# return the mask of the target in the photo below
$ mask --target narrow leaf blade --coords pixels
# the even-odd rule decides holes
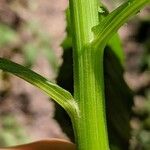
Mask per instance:
[[[25,80],[35,86],[39,88],[45,92],[53,99],[59,104],[67,111],[69,115],[75,115],[77,112],[77,107],[72,95],[67,91],[59,86],[51,82],[45,78],[29,69],[25,67],[13,62],[3,58],[0,58],[0,69],[4,70],[5,71],[9,72]]]
[[[96,45],[98,48],[100,44],[107,42],[122,25],[131,17],[138,13],[145,5],[150,3],[150,0],[128,0],[128,1],[124,3],[113,11],[106,17],[103,20],[100,24],[92,28],[92,29],[94,33],[96,38],[95,39],[93,42],[93,45]]]

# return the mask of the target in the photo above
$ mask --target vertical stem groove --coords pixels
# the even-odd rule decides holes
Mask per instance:
[[[104,82],[103,75],[103,50],[104,46],[101,44],[100,50],[96,50],[92,47],[90,43],[94,40],[94,35],[91,29],[99,23],[98,12],[99,0],[70,0],[70,13],[71,17],[73,42],[74,52],[73,56],[74,62],[74,97],[79,106],[80,112],[80,118],[72,118],[75,134],[76,141],[78,150],[108,150],[109,148],[107,134],[105,117],[104,102],[104,85],[103,80]]]

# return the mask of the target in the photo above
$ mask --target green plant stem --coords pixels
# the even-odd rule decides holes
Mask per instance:
[[[123,24],[129,20],[129,18],[137,14],[145,5],[150,3],[150,0],[128,0],[128,1],[124,3],[109,14],[98,26],[94,27],[95,32],[94,32],[96,36],[95,41],[94,39],[93,44],[96,47],[98,47],[102,44],[100,43],[104,43],[108,41],[108,39],[110,39],[114,33],[118,31],[118,30]]]
[[[78,150],[108,150],[109,148],[107,134],[105,117],[104,100],[104,85],[103,80],[104,82],[103,73],[103,51],[104,45],[101,45],[101,49],[98,51],[94,49],[89,45],[94,39],[94,35],[91,29],[99,23],[98,14],[98,8],[99,4],[98,0],[70,0],[70,12],[73,31],[72,36],[73,34],[74,57],[73,55],[74,61],[74,97],[78,105],[79,105],[80,117],[76,119],[72,118],[74,128],[77,147]]]

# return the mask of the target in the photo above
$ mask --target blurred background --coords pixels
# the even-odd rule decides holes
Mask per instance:
[[[69,28],[67,25],[65,11],[68,6],[68,1],[66,0],[0,0],[0,56],[11,60],[21,64],[39,73],[52,81],[56,82],[72,92],[72,68],[71,45],[69,32]],[[18,78],[7,73],[0,71],[0,146],[9,146],[26,143],[37,140],[48,138],[58,138],[70,140],[74,140],[70,121],[64,111],[52,101],[43,93],[38,89]],[[122,70],[121,76],[126,83],[122,83],[122,78],[120,78],[122,85],[127,84],[131,92],[123,93],[122,97],[127,98],[129,93],[130,108],[131,112],[129,123],[130,128],[129,132],[130,136],[120,138],[121,131],[116,131],[118,134],[118,138],[122,140],[124,139],[129,141],[128,149],[133,150],[150,150],[150,7],[145,7],[136,17],[132,18],[119,30],[125,57],[124,63],[120,70]],[[126,0],[105,0],[104,2],[110,10],[112,10]],[[121,120],[119,129],[112,126],[110,133],[115,134],[114,129],[119,130],[123,130],[122,125],[124,120]],[[117,146],[112,147],[113,150],[123,150],[121,147],[117,149]],[[110,96],[105,99],[117,99],[110,94]],[[111,66],[106,64],[106,68]],[[110,140],[114,137],[110,135]],[[65,81],[69,82],[64,85]],[[107,75],[107,68],[105,72]],[[116,145],[117,142],[113,141]]]

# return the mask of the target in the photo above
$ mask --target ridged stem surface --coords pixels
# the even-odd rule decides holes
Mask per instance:
[[[92,27],[97,25],[99,23],[98,16],[98,0],[70,0],[70,11],[71,16],[73,41],[74,51],[73,60],[74,58],[74,97],[79,107],[80,112],[79,116],[81,116],[75,120],[72,118],[73,123],[75,132],[76,142],[78,150],[109,150],[105,118],[104,101],[103,65],[103,50],[104,46],[102,44],[100,50],[93,49],[90,44],[94,39],[94,35],[92,31]]]

